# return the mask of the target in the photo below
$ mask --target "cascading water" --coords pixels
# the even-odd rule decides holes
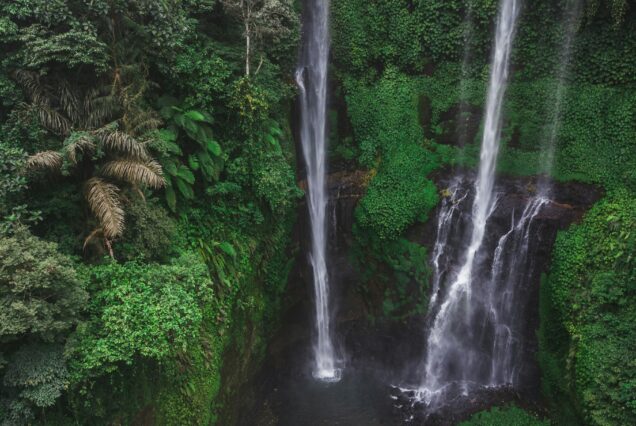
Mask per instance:
[[[326,118],[327,74],[329,50],[329,0],[311,0],[306,3],[305,42],[296,74],[296,81],[300,90],[301,124],[301,143],[307,171],[308,193],[308,201],[312,240],[310,259],[313,271],[316,318],[316,341],[314,347],[315,364],[314,369],[314,376],[320,380],[333,381],[339,379],[339,370],[336,365],[335,353],[331,335],[329,301],[329,279],[326,256],[327,242],[327,207],[328,197],[326,191],[327,152],[326,145]]]
[[[518,322],[523,310],[515,303],[519,288],[524,286],[532,273],[533,269],[529,263],[533,261],[530,255],[530,230],[534,219],[550,200],[540,196],[532,199],[528,202],[519,220],[515,224],[515,215],[513,211],[511,229],[499,239],[494,255],[490,283],[485,287],[487,304],[490,308],[488,315],[494,329],[492,331],[493,337],[489,386],[515,385],[520,362],[519,358],[522,351],[523,340],[519,337]]]
[[[560,128],[563,103],[566,92],[566,82],[569,72],[574,38],[578,22],[580,18],[582,5],[580,0],[568,0],[564,15],[565,30],[561,50],[560,59],[557,67],[556,74],[557,86],[550,100],[552,108],[552,118],[546,133],[542,147],[541,158],[541,167],[540,172],[545,176],[539,182],[539,192],[541,196],[547,196],[550,191],[550,185],[548,177],[552,170],[554,163],[554,154],[556,141]]]
[[[502,103],[507,84],[509,62],[519,8],[519,0],[502,0],[497,21],[495,42],[487,100],[486,115],[481,150],[479,171],[475,185],[475,196],[472,209],[472,227],[468,245],[464,254],[462,266],[454,277],[443,298],[438,299],[439,308],[434,308],[436,314],[428,335],[424,379],[419,392],[424,401],[431,406],[440,402],[441,396],[454,387],[459,387],[464,395],[472,385],[490,385],[490,381],[484,381],[482,367],[484,354],[475,340],[480,338],[472,334],[475,309],[471,304],[474,283],[472,275],[476,256],[482,245],[488,219],[495,206],[493,194],[496,162],[500,140]]]

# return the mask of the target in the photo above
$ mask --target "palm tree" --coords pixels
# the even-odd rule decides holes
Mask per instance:
[[[147,148],[152,138],[152,131],[161,124],[153,113],[139,107],[139,101],[146,87],[144,82],[139,83],[139,79],[126,86],[121,75],[117,75],[112,84],[96,89],[82,91],[73,88],[65,81],[52,86],[44,83],[35,72],[19,71],[14,74],[27,93],[29,101],[21,106],[21,114],[34,114],[43,127],[62,138],[63,142],[61,149],[42,151],[31,155],[27,160],[27,169],[54,172],[73,169],[84,182],[84,195],[90,209],[99,224],[86,238],[85,246],[91,239],[101,237],[112,256],[111,242],[122,235],[124,228],[124,211],[121,191],[126,185],[142,196],[141,188],[146,187],[157,189],[163,187],[165,183],[161,166],[150,154]]]

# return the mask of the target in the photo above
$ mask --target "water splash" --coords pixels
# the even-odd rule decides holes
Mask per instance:
[[[326,110],[328,61],[330,44],[329,35],[329,0],[312,0],[306,3],[307,18],[305,22],[305,43],[295,78],[300,91],[301,123],[301,139],[303,154],[307,168],[308,200],[312,242],[310,260],[313,271],[314,291],[315,295],[316,339],[314,347],[314,377],[326,381],[337,381],[340,377],[340,371],[336,366],[335,353],[331,335],[329,300],[329,279],[326,256],[327,242],[327,209],[328,197],[326,191],[327,153],[326,144]]]
[[[475,257],[483,242],[487,220],[492,213],[496,204],[493,192],[496,162],[500,142],[502,102],[507,86],[509,63],[519,6],[518,0],[502,0],[497,21],[494,50],[492,61],[486,108],[486,117],[481,149],[479,170],[475,186],[475,196],[472,209],[472,229],[462,265],[454,280],[450,286],[433,322],[427,341],[427,352],[424,377],[419,393],[427,404],[434,404],[439,396],[445,394],[447,389],[459,386],[462,394],[466,394],[472,382],[473,373],[471,369],[480,355],[471,343],[473,337],[465,334],[471,331],[472,308],[471,310],[472,276]]]

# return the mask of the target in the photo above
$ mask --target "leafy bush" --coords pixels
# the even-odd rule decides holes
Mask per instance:
[[[45,242],[32,235],[26,230],[22,228],[15,231],[13,236],[0,238],[0,318],[0,341],[7,342],[32,336],[45,341],[53,341],[72,327],[86,302],[87,295],[80,280],[72,266],[71,259],[57,252],[57,246],[53,243]]]
[[[348,108],[355,136],[361,149],[360,163],[368,167],[374,167],[374,176],[371,180],[366,195],[361,201],[356,213],[356,219],[363,227],[384,239],[393,239],[398,237],[406,228],[417,220],[425,219],[438,200],[435,186],[426,176],[440,164],[437,155],[425,149],[423,132],[417,116],[417,81],[408,78],[394,71],[387,71],[377,85],[367,87],[350,82],[347,86],[349,104]]]
[[[4,372],[0,386],[0,420],[4,426],[26,424],[35,417],[35,410],[51,406],[55,403],[68,384],[68,374],[62,353],[63,347],[61,343],[78,320],[79,314],[86,303],[87,295],[72,265],[72,260],[58,252],[56,244],[43,241],[32,235],[25,228],[17,227],[11,237],[0,237],[0,344],[0,372]]]
[[[22,172],[26,158],[24,151],[18,148],[12,148],[5,141],[0,141],[0,235],[6,234],[17,224],[24,224],[37,221],[39,214],[28,209],[26,205],[22,203],[27,185],[26,177]]]
[[[512,406],[510,407],[500,408],[496,407],[488,411],[479,412],[471,417],[468,421],[462,422],[458,425],[463,426],[547,426],[551,423],[546,420],[541,420],[535,416],[517,407]]]
[[[80,324],[68,343],[68,355],[71,361],[73,380],[78,381],[115,370],[119,363],[131,364],[137,355],[161,362],[178,351],[187,351],[188,343],[197,337],[203,314],[201,310],[204,302],[212,298],[211,284],[207,268],[198,255],[188,254],[167,265],[147,264],[132,262],[123,264],[111,263],[82,269],[82,273],[91,290],[92,297],[88,307],[89,318]]]
[[[365,196],[356,211],[356,219],[361,225],[384,239],[392,239],[401,234],[416,220],[426,220],[429,211],[434,208],[438,200],[437,189],[433,182],[426,178],[425,172],[430,166],[427,153],[423,148],[416,146],[405,146],[387,159],[380,167],[376,176],[371,182]]]
[[[19,349],[13,356],[5,372],[2,384],[4,396],[13,396],[13,399],[4,399],[0,401],[7,406],[4,418],[0,415],[1,425],[26,425],[35,417],[34,410],[53,406],[69,384],[69,375],[63,354],[63,346],[58,344],[27,344]]]
[[[151,262],[165,262],[169,260],[170,256],[178,252],[185,244],[184,238],[179,232],[177,223],[155,198],[145,201],[137,197],[132,199],[127,207],[128,215],[128,223],[121,240],[116,243],[116,257],[124,261],[135,260]]]

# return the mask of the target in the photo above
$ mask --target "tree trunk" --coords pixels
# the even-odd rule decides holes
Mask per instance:
[[[250,70],[251,40],[250,27],[251,11],[250,7],[248,4],[246,14],[244,18],[245,32],[246,45],[245,62],[245,68],[246,76],[249,77],[250,75]]]

